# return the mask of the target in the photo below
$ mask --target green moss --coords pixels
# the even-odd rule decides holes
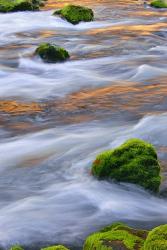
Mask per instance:
[[[150,5],[153,7],[158,8],[167,8],[167,1],[165,0],[156,0],[152,1]]]
[[[56,246],[51,246],[41,249],[42,250],[70,250],[62,245],[58,245]]]
[[[153,230],[149,232],[148,236],[144,244],[144,250],[166,250],[167,248],[167,223],[166,225],[162,225],[153,229]]]
[[[11,247],[10,250],[25,250],[19,245],[15,245]]]
[[[4,12],[5,13],[9,12],[22,11],[29,11],[38,10],[40,5],[43,3],[42,0],[0,0],[0,12]]]
[[[132,250],[139,250],[143,248],[144,242],[148,232],[144,230],[133,229],[121,223],[116,223],[107,227],[106,227],[99,232],[93,234],[89,236],[86,240],[84,245],[83,250],[113,250],[117,249]]]
[[[64,61],[69,58],[69,53],[64,49],[53,44],[45,43],[43,43],[36,49],[35,54],[40,56],[41,57],[43,61],[51,63],[59,62]]]
[[[115,222],[117,223],[114,223],[103,228],[98,232],[106,232],[110,231],[114,229],[114,230],[120,228],[120,227],[124,227],[125,226],[127,228],[126,224],[119,222]]]
[[[80,6],[71,5],[67,5],[62,9],[54,12],[53,15],[61,15],[61,17],[65,18],[67,21],[73,24],[77,24],[82,21],[86,22],[93,21],[94,15],[92,10],[88,8]]]
[[[119,147],[115,149],[104,152],[97,156],[96,160],[93,162],[92,169],[92,174],[98,178],[103,179],[113,179],[117,181],[123,182],[127,182],[137,184],[141,186],[154,192],[158,192],[161,180],[160,171],[160,166],[157,157],[156,151],[152,145],[142,140],[138,139],[130,139],[123,144]]]
[[[5,12],[20,11],[31,10],[29,11],[33,10],[33,5],[31,1],[29,0],[0,0],[0,12]]]

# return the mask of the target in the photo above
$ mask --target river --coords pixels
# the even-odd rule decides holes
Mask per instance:
[[[122,221],[136,227],[149,228],[167,222],[167,200],[165,196],[155,196],[134,185],[110,183],[103,181],[98,181],[91,176],[90,171],[91,165],[97,154],[103,150],[113,148],[119,145],[129,138],[138,137],[153,143],[157,150],[162,165],[163,181],[161,190],[164,194],[167,187],[166,177],[167,173],[167,65],[167,13],[163,10],[154,10],[141,1],[126,0],[122,1],[105,0],[94,1],[88,0],[83,3],[95,11],[95,21],[88,23],[81,23],[74,26],[58,17],[52,16],[53,10],[59,8],[69,1],[49,1],[44,9],[39,12],[22,12],[7,14],[0,14],[0,246],[7,248],[12,245],[18,243],[32,249],[37,249],[50,244],[61,243],[71,247],[71,249],[80,249],[86,236],[96,230],[115,221]],[[53,42],[67,49],[72,56],[66,63],[46,64],[32,55],[34,51],[40,42]],[[74,3],[83,4],[82,0]]]

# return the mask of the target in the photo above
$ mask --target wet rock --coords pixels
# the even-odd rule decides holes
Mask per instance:
[[[157,153],[152,145],[142,140],[138,139],[130,139],[123,144],[119,147],[113,150],[106,151],[97,156],[96,160],[93,162],[92,169],[92,174],[100,179],[113,179],[120,182],[127,182],[137,184],[145,188],[154,192],[158,192],[161,181],[160,170],[160,166],[159,162],[157,158]]]
[[[70,57],[68,52],[63,48],[59,47],[56,45],[47,43],[43,43],[36,49],[35,54],[40,56],[43,61],[45,62],[52,63],[61,62],[66,60]]]
[[[149,232],[148,236],[144,244],[144,250],[166,250],[167,248],[167,223],[166,225],[162,225],[153,229],[153,230]]]
[[[134,250],[138,250],[142,249],[145,240],[147,236],[148,232],[145,230],[134,229],[129,227],[122,223],[116,223],[102,229],[102,230],[91,235],[87,238],[84,245],[83,250]]]
[[[88,22],[93,21],[94,16],[93,12],[90,8],[79,6],[71,5],[67,5],[62,9],[54,12],[53,15],[59,15],[63,18],[67,20],[69,22],[73,24],[77,24],[82,21],[84,22]]]
[[[29,11],[38,10],[40,5],[42,4],[42,1],[40,0],[0,0],[0,12],[4,12],[5,13],[9,12],[24,11]]]
[[[33,5],[31,1],[27,0],[0,0],[0,12],[5,12],[20,11],[24,11],[29,10],[29,11],[33,10]]]
[[[43,1],[44,0],[31,0],[33,5],[33,9],[35,10],[39,10],[39,8],[44,6],[47,0]]]
[[[158,8],[167,8],[167,0],[155,0],[153,1],[152,1],[150,5],[153,7]]]

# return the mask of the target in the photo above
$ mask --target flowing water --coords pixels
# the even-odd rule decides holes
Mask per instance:
[[[138,187],[128,184],[118,184],[95,180],[90,173],[91,164],[97,154],[103,150],[116,147],[129,138],[135,137],[144,139],[154,144],[157,149],[163,168],[163,181],[161,189],[164,194],[166,189],[167,141],[167,41],[167,13],[163,10],[154,10],[141,1],[120,0],[88,1],[83,4],[93,8],[95,12],[95,21],[90,23],[81,23],[75,26],[57,17],[52,16],[53,10],[63,6],[65,2],[61,1],[49,1],[46,7],[40,12],[30,12],[6,14],[0,14],[0,245],[5,248],[17,243],[33,248],[38,249],[40,245],[44,246],[54,243],[63,243],[69,246],[80,248],[87,235],[103,226],[116,221],[123,221],[133,226],[147,228],[167,222],[167,199],[163,196],[154,196]],[[67,49],[71,55],[71,59],[67,63],[45,64],[32,54],[40,42],[53,42]]]

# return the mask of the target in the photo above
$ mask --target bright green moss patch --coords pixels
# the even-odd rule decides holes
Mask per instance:
[[[25,250],[19,245],[15,245],[11,247],[10,250]]]
[[[155,0],[153,1],[152,1],[150,5],[153,7],[158,8],[167,8],[167,0]]]
[[[73,24],[77,24],[82,21],[85,22],[93,21],[94,15],[92,10],[88,8],[80,6],[71,5],[67,5],[62,9],[54,12],[53,15],[59,15],[64,18],[69,22]]]
[[[144,244],[144,250],[167,250],[167,225],[162,225],[160,226],[155,228],[151,231],[150,231],[146,240]]]
[[[130,250],[142,250],[144,243],[145,239],[147,236],[147,231],[143,230],[133,229],[121,223],[116,223],[112,225],[107,227],[106,227],[99,232],[93,234],[89,236],[86,240],[84,245],[83,250],[113,250],[117,249]]]
[[[124,225],[127,229],[127,226],[123,223],[119,222],[115,222],[117,223],[114,223],[103,228],[98,232],[106,232],[110,231],[114,229],[114,230],[120,228],[120,227],[124,227]]]
[[[36,49],[35,54],[40,56],[43,61],[45,62],[52,63],[64,61],[70,57],[68,52],[64,49],[53,44],[45,43],[43,43]]]
[[[137,184],[141,186],[154,192],[158,192],[161,180],[160,171],[160,166],[157,157],[156,151],[152,145],[142,140],[138,139],[130,139],[123,144],[119,147],[115,149],[104,152],[97,156],[96,160],[93,162],[92,169],[92,174],[100,179],[113,179],[120,182],[127,182]]]
[[[41,249],[42,250],[70,250],[62,245],[58,245],[56,246],[51,246]]]

